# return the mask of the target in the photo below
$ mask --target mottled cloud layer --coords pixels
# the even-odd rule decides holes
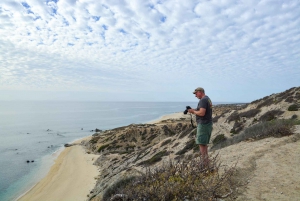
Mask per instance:
[[[0,91],[64,91],[93,92],[98,95],[90,99],[105,100],[122,100],[122,96],[127,100],[162,100],[169,101],[194,100],[191,91],[198,86],[203,86],[215,101],[249,101],[299,85],[300,69],[300,2],[296,0],[277,1],[271,0],[240,1],[234,0],[87,0],[1,0],[0,5]]]

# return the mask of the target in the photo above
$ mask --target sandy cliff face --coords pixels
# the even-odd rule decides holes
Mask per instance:
[[[95,163],[100,167],[100,173],[95,188],[89,196],[89,200],[101,200],[104,191],[112,184],[121,178],[130,175],[137,175],[145,171],[145,167],[151,166],[152,167],[161,165],[164,161],[182,159],[198,152],[198,147],[194,142],[195,130],[190,123],[190,115],[177,114],[176,118],[164,120],[153,124],[135,124],[94,134],[93,138],[84,144],[88,151],[100,155]],[[223,149],[211,149],[212,144],[209,145],[210,149],[210,156],[219,153],[224,164],[231,165],[237,162],[237,167],[240,171],[240,178],[246,181],[247,185],[241,189],[241,195],[236,199],[245,200],[297,200],[300,196],[300,176],[299,174],[300,160],[299,156],[300,152],[299,147],[300,131],[299,126],[295,128],[295,134],[281,138],[268,138],[261,140],[255,141],[247,139],[230,146],[226,145]],[[214,126],[212,140],[217,136],[222,134],[228,139],[241,135],[246,129],[263,121],[270,121],[274,119],[288,119],[300,117],[300,111],[288,111],[288,108],[292,105],[300,106],[300,86],[278,94],[274,94],[252,102],[248,104],[234,105],[222,105],[213,107]]]

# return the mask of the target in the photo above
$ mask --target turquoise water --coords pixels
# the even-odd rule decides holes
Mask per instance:
[[[35,102],[28,101],[20,102],[10,102],[0,101],[0,200],[5,201],[14,200],[37,182],[42,177],[47,173],[55,157],[54,153],[56,153],[62,148],[65,143],[69,143],[77,139],[94,134],[90,130],[99,129],[105,130],[136,123],[144,123],[158,118],[166,114],[177,112],[184,111],[186,106],[196,107],[197,101],[188,103],[186,102],[173,102],[169,103],[163,102],[62,102],[45,102],[47,101]],[[27,160],[35,162],[26,163]]]

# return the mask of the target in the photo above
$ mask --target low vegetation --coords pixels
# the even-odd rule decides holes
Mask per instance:
[[[173,140],[170,139],[165,140],[163,143],[162,141],[161,147],[162,147],[168,144]]]
[[[292,115],[291,119],[295,119],[294,120],[298,118],[299,117],[295,114],[293,115]]]
[[[161,161],[163,156],[167,156],[168,154],[169,153],[165,150],[163,151],[162,151],[156,154],[152,157],[151,158],[140,163],[137,165],[143,165],[147,166],[155,164],[157,162]]]
[[[298,105],[294,104],[292,106],[291,104],[288,108],[288,111],[298,111]]]
[[[252,139],[262,139],[268,137],[281,137],[293,134],[293,126],[296,122],[297,121],[285,120],[279,119],[281,120],[277,120],[268,122],[263,122],[255,125],[246,129],[243,133],[243,138],[247,139],[251,138]]]
[[[214,145],[215,145],[226,140],[226,138],[224,134],[220,134],[218,135],[214,138],[212,142],[213,144]]]
[[[242,122],[236,121],[235,122],[232,129],[231,129],[230,133],[234,134],[238,134],[244,127]]]
[[[263,107],[272,105],[272,104],[276,103],[274,99],[270,97],[271,98],[268,98],[259,104],[257,105],[257,109],[259,109]]]
[[[249,110],[245,112],[243,112],[239,114],[241,117],[250,118],[254,117],[262,110],[258,109],[253,109]]]
[[[176,155],[182,155],[189,151],[193,149],[193,150],[197,150],[198,149],[198,145],[195,143],[195,139],[191,139],[191,140],[187,142],[184,148],[176,153]]]
[[[166,201],[173,200],[171,201],[194,200],[214,200],[227,198],[231,199],[235,196],[239,182],[233,182],[234,175],[236,171],[235,167],[225,168],[220,169],[221,165],[217,158],[217,157],[211,159],[210,167],[209,168],[203,165],[198,157],[193,159],[182,161],[178,163],[172,162],[172,161],[157,168],[147,169],[146,173],[140,176],[125,178],[114,184],[104,193],[103,200],[108,200],[115,201],[119,200],[126,201],[133,200],[142,201],[146,200],[157,201]]]
[[[109,144],[105,144],[107,145],[101,145],[103,146],[99,147],[98,152],[100,152],[107,148],[108,146],[109,148]]]
[[[214,117],[213,116],[212,122],[214,123],[218,122],[219,118],[223,116],[222,115],[218,115]]]
[[[213,146],[212,150],[218,149],[235,144],[242,141],[250,139],[255,140],[257,140],[269,137],[281,137],[293,134],[293,126],[297,124],[300,124],[300,120],[292,120],[294,119],[286,120],[280,119],[276,119],[272,121],[266,121],[258,123],[246,129],[240,134],[226,140],[220,143]]]
[[[265,114],[261,116],[259,120],[262,121],[270,121],[276,119],[277,117],[278,116],[284,113],[283,111],[277,110],[272,110],[265,113]]]
[[[240,118],[240,117],[237,111],[234,111],[227,119],[228,122],[234,121],[238,121]]]

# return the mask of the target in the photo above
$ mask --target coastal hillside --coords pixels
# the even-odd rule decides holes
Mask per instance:
[[[297,200],[300,196],[300,161],[299,157],[300,151],[300,128],[298,124],[300,115],[300,87],[295,87],[281,93],[273,94],[247,104],[238,104],[218,105],[213,107],[213,118],[214,126],[209,152],[210,157],[218,159],[222,165],[218,174],[222,175],[228,168],[234,167],[235,173],[231,175],[233,181],[232,188],[223,190],[230,192],[225,196],[219,196],[215,193],[212,194],[214,199],[257,200]],[[87,152],[99,155],[95,163],[99,168],[99,175],[95,187],[87,196],[87,200],[109,200],[107,196],[108,192],[113,192],[112,188],[121,181],[131,177],[145,175],[151,169],[162,167],[171,162],[183,163],[199,156],[199,149],[194,140],[196,130],[190,122],[192,116],[177,113],[175,118],[166,119],[148,124],[135,124],[104,131],[98,130],[89,141],[82,142]],[[111,200],[127,200],[123,197]]]

